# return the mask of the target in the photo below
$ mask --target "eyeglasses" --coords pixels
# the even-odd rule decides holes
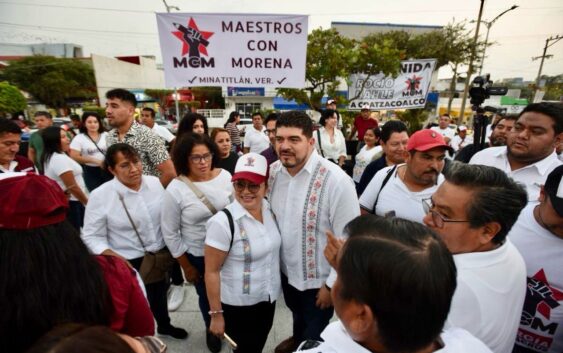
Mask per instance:
[[[188,158],[189,161],[193,163],[197,163],[208,162],[212,160],[213,154],[211,153],[206,153],[208,154],[200,155],[190,155]]]
[[[435,206],[431,198],[422,200],[423,208],[425,214],[431,213],[433,222],[436,227],[442,229],[445,223],[466,223],[470,220],[454,220],[446,218],[438,212],[434,210]]]
[[[246,188],[252,193],[257,193],[259,190],[261,185],[238,180],[232,183],[235,189],[235,191],[239,192],[243,192]]]

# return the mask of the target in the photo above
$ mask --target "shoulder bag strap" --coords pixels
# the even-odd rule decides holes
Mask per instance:
[[[380,188],[377,196],[373,206],[372,213],[375,214],[375,211],[376,207],[380,194],[382,190],[389,180],[397,168],[397,165],[393,165],[395,166],[389,171],[384,179]]]
[[[105,152],[102,151],[98,145],[88,134],[89,133],[84,133],[84,135],[86,135],[94,144],[100,153],[105,156],[106,155]],[[100,139],[102,137],[101,133],[100,135]]]
[[[231,234],[231,238],[228,252],[230,252],[231,247],[232,248],[234,237],[234,233],[235,231],[234,226],[234,222],[233,217],[230,211],[226,208],[222,210],[226,215],[228,220]]]
[[[193,182],[186,177],[182,175],[177,177],[177,178],[185,183],[192,191],[201,202],[209,209],[212,214],[216,214],[217,212],[216,208],[215,208],[202,192],[197,188]]]
[[[147,251],[146,248],[142,240],[135,224],[133,221],[131,216],[128,210],[124,201],[123,194],[122,196],[119,192],[118,194],[119,198],[125,210],[127,216],[134,230],[134,231],[138,238],[146,254]]]
[[[319,146],[320,152],[323,158],[325,158],[324,152],[322,148],[321,138],[320,133],[320,129],[318,129],[316,130],[317,134],[317,138],[318,142],[317,140]]]

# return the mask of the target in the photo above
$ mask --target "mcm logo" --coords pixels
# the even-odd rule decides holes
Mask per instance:
[[[246,166],[254,167],[255,158],[251,157],[248,157],[246,163],[243,165]]]
[[[413,74],[412,78],[409,78],[404,82],[407,83],[407,87],[406,90],[410,91],[410,94],[413,95],[417,93],[415,92],[419,90],[419,89],[422,78],[423,77],[421,77],[414,75]]]
[[[173,23],[173,26],[178,30],[171,33],[181,41],[182,41],[182,57],[181,59],[173,57],[174,67],[191,67],[195,68],[214,67],[214,58],[205,59],[203,56],[208,56],[207,48],[210,44],[209,39],[215,32],[203,31],[199,29],[194,19],[190,16],[187,26],[177,23]],[[184,58],[188,53],[188,59]]]

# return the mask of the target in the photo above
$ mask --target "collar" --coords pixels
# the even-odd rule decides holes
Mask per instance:
[[[115,177],[110,181],[113,183],[114,188],[119,194],[126,195],[127,193],[136,194],[140,193],[144,189],[148,186],[147,185],[145,181],[145,176],[143,175],[140,189],[137,191],[133,190],[126,186],[122,183]]]
[[[313,150],[306,163],[303,167],[294,177],[295,177],[300,174],[304,171],[308,173],[308,174],[312,174],[314,171],[315,166],[316,167],[317,163],[321,158],[323,159],[325,158],[320,157],[315,148],[313,148]],[[288,172],[286,167],[282,165],[282,172],[289,176],[291,175]]]
[[[232,204],[231,208],[231,212],[234,220],[236,221],[244,217],[245,216],[253,220],[255,220],[255,219],[239,202],[235,199]],[[268,206],[264,199],[263,201],[262,199],[262,214],[264,215],[268,210]]]
[[[321,336],[330,347],[334,349],[335,352],[360,353],[370,353],[370,351],[365,348],[358,343],[353,340],[347,332],[340,320],[339,320],[328,325],[322,333]]]
[[[4,172],[10,172],[14,171],[18,164],[19,163],[15,160],[12,160],[9,165],[7,170],[6,168],[4,168],[1,164],[0,166],[0,170]]]
[[[495,265],[498,263],[503,262],[509,255],[509,251],[513,246],[510,241],[507,237],[502,245],[495,249],[488,251],[457,254],[453,255],[454,260],[456,267],[461,268],[482,268]]]
[[[128,131],[125,133],[124,137],[129,136],[135,136],[140,129],[141,128],[141,124],[134,120]],[[117,128],[114,128],[111,132],[116,136],[114,137],[119,138],[119,132]],[[155,126],[157,125],[155,122]]]
[[[535,167],[539,174],[543,176],[552,170],[550,168],[556,161],[557,163],[558,159],[555,149],[552,153],[543,159],[534,163],[519,169],[518,170]],[[509,163],[507,153],[508,151],[506,146],[498,147],[498,150],[493,153],[494,156],[501,157],[505,158],[507,163]]]

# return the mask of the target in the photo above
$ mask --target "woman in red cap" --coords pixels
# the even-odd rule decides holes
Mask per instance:
[[[219,212],[207,222],[207,232],[205,242],[205,278],[209,300],[211,320],[210,332],[218,336],[228,335],[238,344],[234,352],[261,353],[273,323],[275,303],[281,292],[279,257],[281,238],[275,219],[268,203],[264,198],[267,187],[268,166],[266,158],[256,153],[248,153],[238,159],[232,180],[236,199],[221,212]]]

